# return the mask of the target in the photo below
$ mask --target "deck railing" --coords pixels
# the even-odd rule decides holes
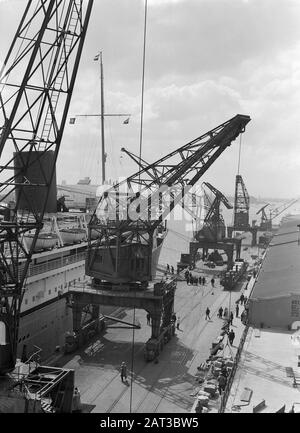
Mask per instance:
[[[86,252],[80,252],[82,253],[73,254],[69,256],[65,257],[63,257],[39,264],[30,264],[28,271],[27,277],[30,277],[48,272],[52,270],[58,269],[77,262],[85,260],[86,256]],[[19,270],[20,275],[23,270],[23,265],[21,265],[19,269]]]

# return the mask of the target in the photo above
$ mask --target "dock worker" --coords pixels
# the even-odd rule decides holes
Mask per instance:
[[[215,281],[213,277],[211,280],[211,285],[214,289],[214,285]]]
[[[175,267],[171,266],[171,273],[174,274],[174,268]]]
[[[247,321],[247,310],[244,310],[241,314],[241,322],[245,325]]]
[[[239,306],[240,305],[236,304],[236,317],[239,317]]]
[[[226,386],[227,381],[226,377],[222,374],[220,374],[218,378],[218,385],[219,393],[221,396],[224,391]]]
[[[179,331],[180,329],[179,330],[180,324],[180,318],[178,315],[177,321],[177,325],[176,326]]]
[[[206,319],[207,321],[207,317],[210,321],[210,310],[207,306],[206,313],[205,321]]]
[[[223,313],[223,309],[222,306],[221,306],[218,311],[218,317],[221,318],[222,318]]]
[[[76,387],[75,386],[73,394],[72,407],[72,411],[75,412],[79,412],[81,409],[81,403],[80,392],[78,388]]]
[[[151,317],[150,313],[147,313],[147,325],[150,325],[150,321]]]
[[[206,283],[206,280],[204,276],[202,280],[203,285],[207,284]]]
[[[122,362],[121,367],[121,378],[122,382],[124,382],[124,378],[126,382],[127,378],[127,367],[125,362]]]
[[[223,316],[226,318],[228,318],[228,309],[229,308],[225,307]]]
[[[244,301],[244,297],[245,299],[244,294],[241,294],[239,301],[241,302],[241,305],[243,305]]]
[[[235,338],[235,334],[233,330],[234,329],[231,329],[228,335],[229,342],[232,347],[234,339]]]
[[[167,272],[170,272],[170,267],[168,263],[167,266]]]
[[[233,317],[233,313],[231,310],[229,318],[230,320],[229,319],[230,324],[231,326],[233,321],[234,315]]]

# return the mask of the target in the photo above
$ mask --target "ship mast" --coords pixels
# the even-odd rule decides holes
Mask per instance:
[[[104,184],[105,180],[105,165],[106,161],[105,146],[104,125],[104,78],[103,69],[102,50],[100,53],[100,70],[101,90],[101,132],[102,152],[102,184]]]
[[[100,60],[100,74],[101,96],[101,110],[100,114],[89,114],[77,115],[70,119],[70,124],[74,125],[76,118],[81,117],[100,117],[101,121],[101,152],[102,168],[101,173],[102,171],[101,178],[102,184],[106,183],[105,182],[106,174],[105,165],[106,161],[105,144],[105,136],[104,117],[128,117],[123,123],[128,125],[131,114],[126,113],[110,114],[105,114],[104,103],[104,83],[103,62],[103,58],[102,51],[99,51],[97,55],[95,56],[94,61]]]

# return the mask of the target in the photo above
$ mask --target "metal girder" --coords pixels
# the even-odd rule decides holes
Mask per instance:
[[[12,364],[14,364],[16,355],[19,317],[25,279],[38,236],[42,226],[51,184],[54,178],[55,166],[67,117],[93,3],[93,0],[88,0],[87,6],[83,0],[32,0],[28,2],[0,73],[0,191],[1,199],[0,208],[5,217],[0,222],[0,318],[6,325],[8,332],[7,338],[11,347]],[[43,192],[40,207],[36,208],[29,192],[33,187]],[[22,238],[29,230],[35,235],[28,253],[24,248]],[[34,166],[38,169],[41,179],[38,183],[26,176],[27,171]],[[47,174],[42,163],[43,158],[51,152],[53,157]],[[25,258],[25,265],[19,268],[19,260]],[[25,202],[20,209],[20,196]],[[10,209],[6,206],[10,199]],[[19,192],[14,198],[17,188]]]

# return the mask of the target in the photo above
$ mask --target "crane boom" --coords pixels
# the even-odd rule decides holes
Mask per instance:
[[[106,191],[100,198],[98,206],[89,222],[89,239],[93,231],[97,231],[99,236],[96,244],[89,243],[88,255],[86,263],[86,274],[101,280],[108,280],[114,283],[127,283],[133,280],[146,281],[151,279],[151,262],[154,231],[158,229],[161,223],[174,208],[177,204],[181,202],[192,187],[239,134],[245,131],[245,127],[250,120],[249,116],[237,115],[231,119],[155,162],[144,167],[139,171]],[[138,259],[138,272],[134,272],[136,260]]]
[[[233,207],[228,200],[222,193],[209,183],[208,182],[204,182],[203,184],[208,187],[219,200],[221,202],[225,205],[227,209],[232,209]]]
[[[294,199],[289,202],[282,205],[273,210],[270,211],[270,217],[271,221],[275,218],[277,217],[294,204],[300,199]]]
[[[210,190],[214,195],[214,200],[210,204],[208,211],[204,219],[203,227],[195,235],[195,239],[200,239],[203,237],[211,241],[215,241],[216,242],[223,239],[226,233],[226,228],[225,224],[224,219],[221,213],[220,208],[221,202],[225,205],[227,209],[232,209],[233,207],[224,195],[216,188],[208,182],[203,182],[202,186],[204,186]],[[208,201],[209,201],[208,195],[205,193]]]
[[[53,212],[50,196],[53,191],[56,199],[56,188],[55,167],[65,125],[92,8],[94,0],[89,0],[85,6],[85,0],[29,0],[0,73],[0,154],[1,158],[0,175],[1,181],[0,186],[1,206],[5,216],[0,222],[0,322],[5,325],[5,340],[0,347],[0,373],[12,370],[16,360],[20,311],[28,269],[39,233],[43,226],[44,212]],[[24,249],[22,238],[29,230],[35,236],[29,250]],[[10,198],[15,196],[15,200],[11,200],[9,208],[5,205]]]
[[[133,207],[133,201],[137,208],[140,204],[139,220],[149,220],[149,210],[156,226],[167,216],[174,207],[200,178],[238,135],[244,131],[247,124],[250,120],[249,116],[238,115],[205,134],[149,165],[107,190],[100,198],[98,207],[95,213],[99,213],[102,208],[108,206],[115,213],[116,219],[128,219],[128,213]],[[169,195],[170,202],[162,199]],[[151,195],[151,206],[148,202],[149,194]],[[161,205],[157,206],[159,200]]]
[[[195,225],[194,231],[197,232],[200,228],[201,220],[201,216],[204,210],[203,199],[202,195],[196,194],[198,193],[194,191],[190,191],[190,192],[186,194],[184,198],[180,203],[181,207],[192,217],[192,220]],[[140,158],[136,155],[124,148],[120,150],[125,153],[137,164],[138,164],[141,169],[147,168],[150,165],[144,159]],[[156,182],[159,186],[159,181],[161,174],[162,176],[162,171],[158,169],[155,169],[155,174],[150,172],[149,171],[149,176],[153,178],[154,182]]]

